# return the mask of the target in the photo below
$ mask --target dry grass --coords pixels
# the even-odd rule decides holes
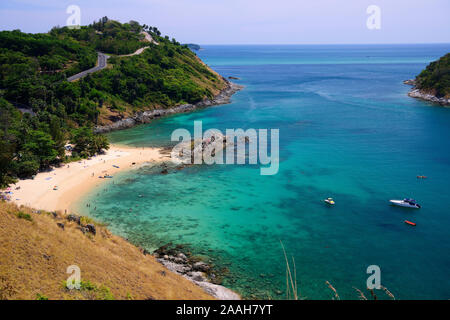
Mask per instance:
[[[285,248],[281,239],[280,242],[283,252],[285,260],[286,272],[286,300],[291,300],[305,299],[305,297],[300,297],[300,294],[298,292],[298,287],[296,273],[296,269],[295,260],[292,255],[292,269],[285,249]],[[325,281],[325,283],[332,292],[333,294],[332,300],[339,300],[341,299],[337,291],[329,281]],[[390,299],[395,300],[395,296],[385,287],[381,286],[380,290],[382,290]],[[368,300],[362,291],[355,287],[352,288],[357,291],[359,300]],[[373,300],[377,300],[378,298],[375,292],[371,289],[367,289],[370,293]]]
[[[284,255],[286,267],[286,299],[288,300],[292,299],[294,300],[298,300],[299,298],[297,282],[296,273],[295,261],[293,255],[292,258],[294,271],[291,271],[291,267],[283,244],[281,240],[280,241],[280,242]]]
[[[334,297],[331,299],[336,300],[340,300],[340,297],[337,291],[331,284],[329,281],[326,281],[325,283],[330,289],[334,293]]]
[[[387,296],[393,300],[395,300],[395,296],[386,288],[387,287],[381,286],[381,290],[383,290]]]
[[[119,237],[112,235],[106,228],[97,225],[97,236],[82,234],[75,222],[69,222],[61,216],[55,218],[50,214],[43,212],[39,215],[28,208],[19,208],[13,204],[0,202],[0,299],[104,299],[108,298],[125,299],[213,299],[200,288],[182,277],[170,272],[149,255],[145,255],[136,247]],[[63,285],[68,276],[66,270],[69,265],[78,265],[81,270],[81,279],[86,285],[83,290],[69,290]],[[22,216],[30,215],[31,220],[18,217],[20,211]],[[64,223],[64,230],[57,226],[57,223]]]
[[[359,299],[362,300],[367,300],[367,299],[362,291],[355,287],[353,287],[358,293]]]

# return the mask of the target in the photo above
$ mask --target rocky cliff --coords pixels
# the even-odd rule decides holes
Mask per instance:
[[[94,129],[96,133],[106,133],[112,131],[130,128],[136,125],[141,124],[148,123],[153,120],[153,119],[172,114],[192,111],[196,109],[217,105],[230,103],[231,96],[235,93],[243,88],[243,86],[228,81],[224,79],[227,83],[227,87],[212,99],[205,99],[195,104],[184,104],[172,108],[151,110],[138,112],[132,116],[117,121],[109,125],[102,126],[98,126]]]
[[[450,98],[444,97],[438,97],[434,94],[430,92],[426,92],[425,90],[417,88],[416,85],[416,81],[413,79],[409,79],[411,80],[406,80],[402,83],[413,86],[412,90],[408,93],[408,96],[415,98],[442,105],[443,106],[450,106]]]

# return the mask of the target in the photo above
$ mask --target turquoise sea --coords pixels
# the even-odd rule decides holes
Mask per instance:
[[[280,170],[276,176],[261,176],[258,165],[198,165],[160,175],[160,169],[150,166],[119,174],[110,182],[93,191],[79,202],[79,212],[109,224],[111,230],[151,250],[170,241],[187,245],[194,253],[202,255],[217,266],[230,269],[223,284],[249,297],[284,299],[286,286],[285,265],[280,240],[284,242],[288,255],[294,257],[300,294],[309,299],[331,299],[332,293],[324,283],[329,280],[343,299],[359,299],[353,286],[365,291],[368,265],[378,265],[381,269],[381,283],[399,299],[450,299],[450,108],[436,106],[408,97],[409,86],[402,84],[403,80],[414,78],[427,64],[450,51],[450,44],[430,45],[398,45],[206,46],[197,54],[221,75],[239,77],[245,89],[233,96],[231,104],[213,107],[187,114],[175,115],[127,130],[109,134],[112,142],[134,146],[153,146],[170,145],[170,134],[177,128],[193,129],[193,120],[202,120],[204,129],[249,128],[280,128]],[[413,197],[423,206],[419,211],[390,206],[387,200]],[[332,196],[336,201],[335,207],[327,207],[321,200]],[[85,202],[95,203],[97,210],[87,210]],[[417,222],[417,227],[406,226],[405,219]],[[419,180],[416,175],[426,175],[429,179]],[[386,298],[381,291],[376,291],[379,298]]]

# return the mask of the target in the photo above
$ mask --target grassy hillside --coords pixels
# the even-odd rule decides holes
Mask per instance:
[[[438,60],[431,63],[416,77],[416,87],[428,93],[430,93],[438,97],[438,98],[443,97],[450,98],[450,53],[449,53],[442,57]]]
[[[201,289],[181,276],[169,272],[150,255],[145,255],[141,250],[119,237],[112,235],[106,228],[96,225],[96,234],[82,232],[78,224],[59,215],[55,217],[50,213],[45,212],[37,213],[27,208],[20,207],[0,201],[0,299],[153,299],[213,299]],[[69,265],[77,265],[81,271],[81,290],[70,290],[64,285],[69,275],[66,271]],[[58,226],[57,223],[64,223],[64,229]],[[93,223],[88,220],[81,223]]]
[[[155,108],[166,108],[185,103],[194,103],[213,96],[226,86],[225,80],[206,66],[190,49],[167,36],[163,37],[158,29],[132,21],[122,24],[104,17],[99,21],[79,29],[53,28],[48,34],[26,34],[17,30],[0,32],[0,187],[7,184],[16,178],[33,175],[39,170],[58,163],[90,156],[108,147],[106,138],[92,134],[92,127],[97,124],[106,124],[141,110],[149,110]],[[96,65],[98,50],[111,55],[107,68],[74,82],[68,82],[66,78]],[[68,140],[76,146],[72,159],[65,156],[63,146]],[[142,47],[149,47],[139,55],[125,57],[120,55],[129,54]],[[146,31],[158,44],[147,42],[141,31]],[[30,113],[17,112],[17,107],[30,109]]]

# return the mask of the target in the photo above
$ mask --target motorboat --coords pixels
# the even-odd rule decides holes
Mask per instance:
[[[406,198],[402,200],[390,200],[390,203],[394,205],[404,207],[411,208],[415,208],[417,209],[422,207],[413,199],[410,199]]]
[[[330,205],[334,205],[335,204],[335,200],[334,202],[333,198],[328,198],[324,200],[324,202]]]

